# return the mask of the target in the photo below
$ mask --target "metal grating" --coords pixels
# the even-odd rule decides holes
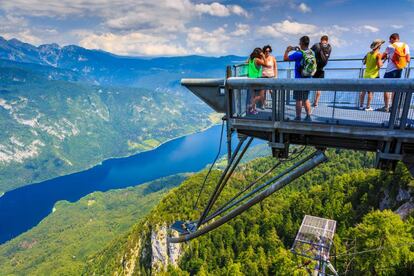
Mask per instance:
[[[307,215],[305,215],[300,228],[295,239],[292,249],[294,253],[316,260],[322,260],[326,261],[329,260],[329,253],[332,245],[332,241],[335,233],[336,227],[336,221],[328,219]]]

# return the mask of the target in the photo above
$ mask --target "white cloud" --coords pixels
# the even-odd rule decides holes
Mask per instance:
[[[397,29],[401,29],[405,27],[402,25],[391,25],[392,28]]]
[[[86,35],[80,42],[80,46],[91,49],[101,49],[113,53],[123,55],[137,55],[160,56],[168,56],[183,55],[189,53],[182,46],[172,43],[166,38],[153,35],[148,35],[137,32],[121,35],[111,33],[107,33],[99,35],[95,34]]]
[[[15,38],[28,43],[37,45],[41,43],[42,40],[32,32],[29,28],[29,24],[27,20],[22,17],[20,17],[9,15],[0,16],[0,22],[3,22],[0,26],[0,33],[4,38],[9,39]]]
[[[241,16],[246,16],[248,15],[246,11],[241,7],[237,5],[223,5],[217,2],[213,2],[215,3],[208,4],[200,3],[202,4],[197,4],[194,6],[194,10],[200,14],[208,14],[212,16],[224,17],[229,16],[233,14]]]
[[[231,35],[236,36],[243,36],[247,35],[250,31],[250,29],[249,25],[245,24],[237,23],[236,26],[236,30],[231,33]]]
[[[308,34],[313,33],[318,29],[316,25],[301,23],[293,21],[285,20],[284,21],[277,23],[273,23],[272,25],[268,26],[258,27],[258,31],[260,34],[269,36],[274,37],[281,37],[285,35],[293,35]]]
[[[69,16],[92,16],[114,20],[127,14],[136,13],[137,18],[143,15],[150,18],[152,14],[158,14],[161,10],[161,16],[168,11],[169,16],[188,18],[194,16],[195,13],[222,17],[233,14],[241,16],[246,16],[248,15],[245,9],[238,5],[224,5],[217,2],[209,4],[200,3],[196,4],[189,0],[161,0],[157,1],[135,0],[62,0],[58,1],[54,0],[15,0],[11,1],[0,1],[0,9],[16,14],[20,14],[34,16],[39,16],[65,18]],[[162,19],[168,19],[168,17],[163,17]]]
[[[337,31],[344,32],[350,31],[350,28],[337,25],[333,25],[332,28]]]
[[[307,13],[312,11],[310,7],[304,3],[303,2],[298,5],[299,10],[303,13]]]
[[[231,37],[227,33],[224,27],[220,27],[210,32],[197,27],[195,27],[190,29],[187,35],[187,43],[188,47],[192,49],[192,51],[198,54],[223,54],[227,53],[227,50],[229,46],[229,41],[231,41]]]
[[[244,9],[240,6],[238,5],[230,5],[228,6],[232,13],[239,16],[249,17],[249,13]]]
[[[370,25],[364,25],[363,27],[364,29],[374,33],[378,32],[379,30],[378,28]]]

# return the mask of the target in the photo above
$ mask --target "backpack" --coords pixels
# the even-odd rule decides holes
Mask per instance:
[[[312,77],[316,72],[317,68],[317,64],[315,56],[313,51],[309,49],[305,51],[301,50],[303,56],[301,62],[301,76],[304,77]]]
[[[316,44],[314,45],[316,45],[315,49],[312,48],[315,52],[317,63],[318,69],[321,70],[327,65],[331,52],[332,49],[330,45],[329,44],[323,45],[320,43]]]
[[[399,48],[395,43],[391,45],[395,48],[393,56],[391,58],[392,62],[395,64],[398,69],[403,69],[407,66],[407,62],[406,55],[407,57],[406,50],[406,45],[404,42],[401,47],[400,45]]]

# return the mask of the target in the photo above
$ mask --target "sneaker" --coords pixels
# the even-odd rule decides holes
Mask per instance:
[[[316,108],[317,106],[318,108],[318,104],[314,103],[313,102],[312,107]]]
[[[296,121],[301,121],[301,117],[299,116],[297,116],[293,119]]]
[[[260,107],[259,108],[259,109],[264,110],[265,110],[265,106],[264,105]]]
[[[311,122],[312,122],[312,119],[310,115],[307,115],[304,120],[304,121]]]
[[[359,106],[358,109],[360,110],[364,110],[364,107],[363,106]]]
[[[389,112],[389,107],[384,106],[378,109],[376,110],[378,111],[388,112],[387,113]]]
[[[367,107],[363,110],[368,111],[373,111],[373,108],[371,107]]]
[[[249,114],[256,115],[258,114],[258,111],[255,109],[251,109],[249,112]]]

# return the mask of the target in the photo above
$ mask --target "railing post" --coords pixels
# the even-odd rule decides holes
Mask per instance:
[[[289,68],[287,70],[287,79],[291,79],[292,78],[291,74],[292,76],[292,69],[290,67],[290,61],[289,64]],[[286,104],[290,104],[290,90],[289,93],[285,93],[286,99]]]
[[[226,117],[227,123],[226,121],[227,131],[227,151],[228,163],[229,163],[232,156],[232,148],[231,144],[232,134],[232,130],[230,124],[231,113],[232,107],[231,109],[232,104],[231,100],[232,98],[231,93],[232,93],[227,83],[227,79],[231,77],[232,73],[231,66],[227,66],[226,71],[226,80],[225,85],[226,101],[227,105],[226,112]]]
[[[336,105],[337,91],[334,91],[334,100],[333,104],[332,117],[333,123],[335,119],[335,111]]]
[[[405,129],[406,127],[407,120],[408,114],[410,108],[412,97],[412,91],[408,92],[406,92],[405,95],[404,103],[402,113],[400,120],[400,129]]]
[[[281,89],[283,90],[280,90],[281,95],[280,98],[281,99],[280,104],[280,121],[284,121],[285,119],[285,111],[286,101],[285,103],[286,93],[287,91],[285,89]]]
[[[397,117],[398,106],[400,102],[401,94],[402,93],[398,91],[396,92],[392,92],[390,93],[394,93],[394,97],[392,103],[392,109],[390,115],[389,124],[388,128],[393,129],[395,126],[396,117]]]

